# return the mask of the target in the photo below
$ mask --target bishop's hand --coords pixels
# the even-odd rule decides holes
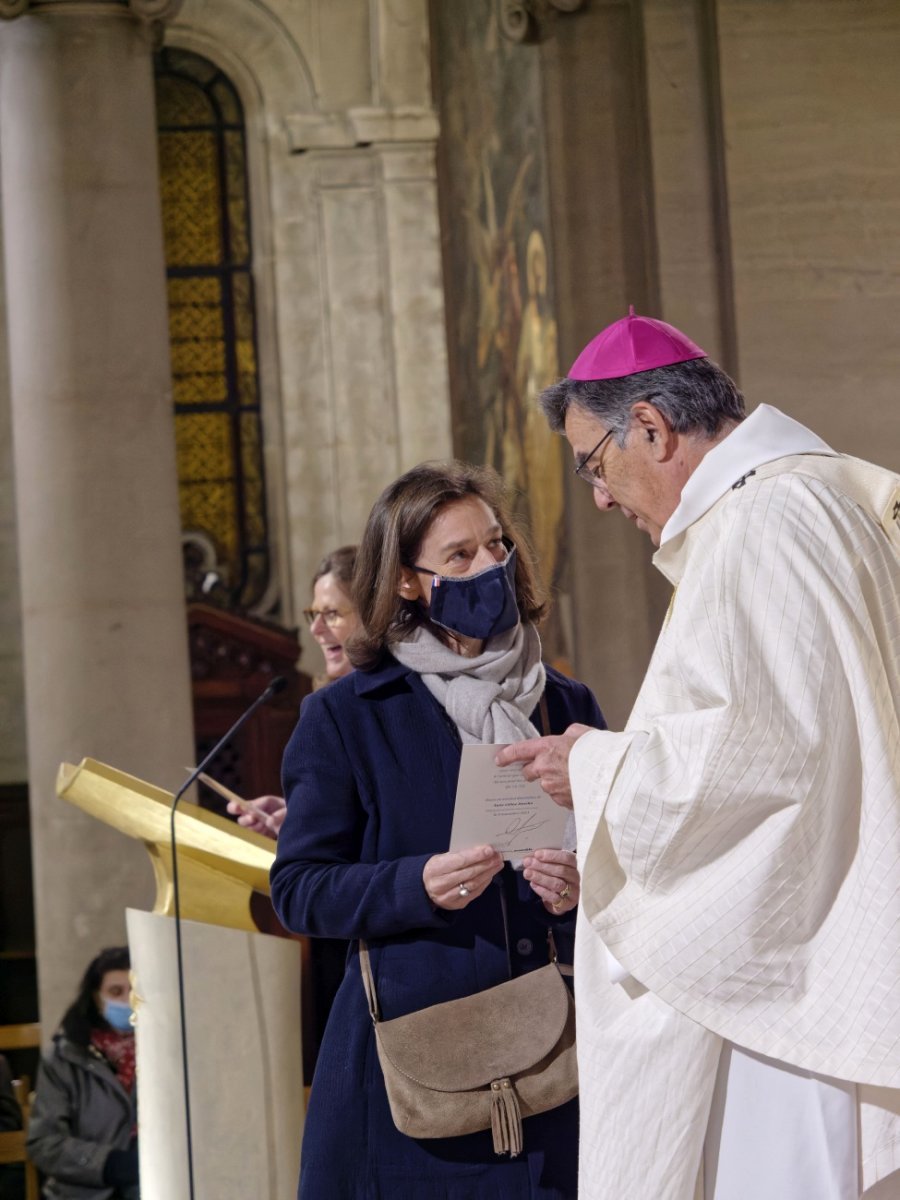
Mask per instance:
[[[573,807],[569,777],[568,762],[571,750],[578,738],[592,730],[586,725],[572,724],[564,734],[533,739],[512,744],[502,749],[496,757],[496,765],[503,766],[518,762],[523,764],[523,776],[530,781],[538,780],[544,791],[558,804],[569,809]]]

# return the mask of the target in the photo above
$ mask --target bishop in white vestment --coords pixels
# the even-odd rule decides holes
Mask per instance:
[[[573,728],[564,738],[539,739],[505,750],[500,761],[520,760],[562,804],[574,800],[582,884],[575,970],[582,1122],[579,1195],[584,1200],[878,1200],[900,1193],[900,475],[835,453],[816,435],[773,407],[762,406],[746,419],[737,387],[695,344],[669,325],[632,315],[599,334],[542,402],[553,428],[564,429],[600,509],[619,508],[659,545],[653,561],[674,586],[673,599],[633,712],[622,734]]]

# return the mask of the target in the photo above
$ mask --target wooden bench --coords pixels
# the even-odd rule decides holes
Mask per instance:
[[[22,1113],[23,1130],[0,1132],[0,1165],[24,1164],[25,1200],[39,1200],[40,1193],[38,1172],[28,1157],[26,1149],[26,1141],[31,1102],[31,1085],[27,1075],[12,1081],[13,1091]],[[24,1024],[0,1026],[0,1051],[36,1048],[40,1046],[40,1026],[37,1022]]]

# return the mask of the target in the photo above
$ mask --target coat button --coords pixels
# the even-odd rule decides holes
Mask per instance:
[[[533,944],[531,940],[527,938],[522,938],[517,941],[516,948],[519,955],[524,956],[530,955],[533,949]]]

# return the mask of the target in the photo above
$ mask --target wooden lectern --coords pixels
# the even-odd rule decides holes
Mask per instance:
[[[275,843],[193,804],[177,811],[175,823],[182,930],[195,1192],[196,1200],[289,1200],[296,1192],[304,1110],[300,1017],[300,947],[296,941],[258,933],[250,914],[252,892],[268,893]],[[57,794],[98,819],[146,844],[158,884],[153,913],[127,910],[135,1011],[142,1200],[188,1200],[188,1181],[170,834],[171,793],[87,758],[79,766],[61,765],[57,782]]]

